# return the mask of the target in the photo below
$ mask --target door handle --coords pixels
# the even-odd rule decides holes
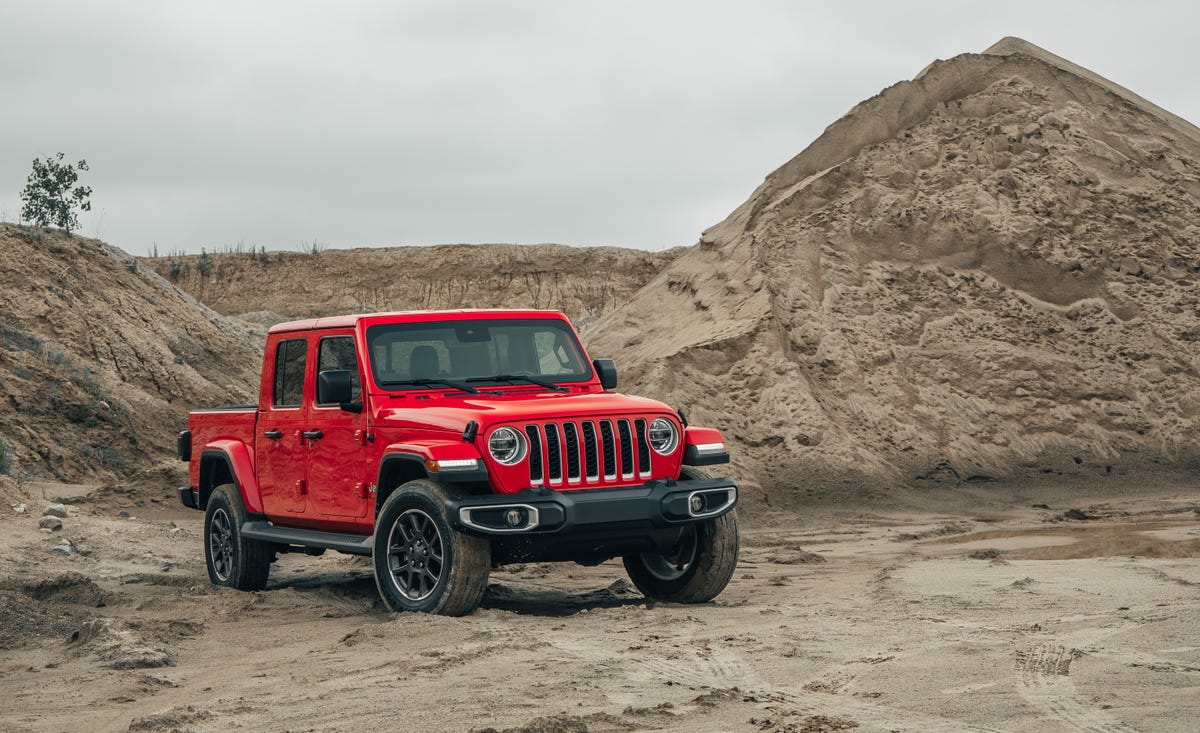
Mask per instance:
[[[282,431],[278,429],[268,430],[263,433],[264,437],[274,440],[280,439],[282,436]]]
[[[305,439],[315,440],[323,438],[323,431],[319,430],[312,430],[308,431],[304,431],[302,434]]]

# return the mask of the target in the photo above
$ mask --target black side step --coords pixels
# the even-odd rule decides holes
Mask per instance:
[[[372,555],[373,535],[360,535],[336,533],[296,528],[278,527],[266,521],[249,521],[242,525],[241,533],[244,538],[282,544],[331,549],[344,553],[368,556]]]

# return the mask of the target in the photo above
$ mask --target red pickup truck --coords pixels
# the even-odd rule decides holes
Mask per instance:
[[[469,613],[481,602],[491,567],[510,562],[571,561],[592,565],[620,556],[633,582],[648,597],[679,602],[705,602],[720,594],[733,574],[738,553],[737,486],[730,478],[711,478],[698,467],[729,462],[720,431],[688,425],[682,414],[657,401],[613,393],[618,374],[611,359],[589,360],[573,327],[560,312],[533,310],[461,310],[343,316],[285,323],[270,328],[266,343],[258,405],[194,411],[177,441],[180,458],[189,462],[189,485],[178,489],[183,505],[205,512],[204,547],[211,582],[248,591],[264,588],[276,553],[337,551],[372,557],[378,590],[389,608],[456,615]]]

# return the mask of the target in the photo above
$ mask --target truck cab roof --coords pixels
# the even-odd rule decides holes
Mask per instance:
[[[549,318],[566,319],[561,312],[553,310],[521,309],[455,309],[451,310],[421,310],[386,312],[332,316],[286,322],[274,325],[269,329],[269,333],[273,333],[354,327],[363,320],[384,323],[403,323],[437,321],[470,320],[492,318]]]

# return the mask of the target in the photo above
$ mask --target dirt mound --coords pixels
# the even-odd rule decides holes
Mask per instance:
[[[185,733],[195,730],[191,724],[209,720],[212,716],[210,712],[190,705],[176,707],[166,711],[136,718],[130,724],[127,730],[131,733],[149,733],[153,732],[170,733]]]
[[[95,240],[0,223],[0,247],[6,252],[0,267],[0,368],[6,409],[0,413],[0,436],[11,445],[14,475],[94,482],[117,478],[167,457],[173,449],[172,433],[184,423],[186,410],[192,406],[236,403],[250,400],[257,383],[259,330],[218,315],[121,251]]]
[[[853,108],[799,155],[770,175],[748,200],[623,306],[594,323],[587,335],[594,353],[621,355],[627,384],[687,409],[696,422],[724,426],[745,474],[772,488],[757,498],[784,504],[815,495],[846,497],[896,486],[1049,475],[1105,477],[1134,468],[1189,469],[1200,459],[1192,439],[1200,412],[1196,314],[1200,311],[1200,139],[1193,126],[1096,76],[1015,38],[988,51],[935,62],[912,81],[901,82]]]
[[[83,622],[69,637],[69,644],[79,654],[90,654],[95,656],[103,667],[122,670],[155,668],[174,665],[173,656],[166,650],[150,643],[126,623],[114,619],[98,618]]]
[[[13,578],[0,581],[0,590],[15,591],[22,593],[37,601],[91,607],[103,607],[114,599],[114,595],[103,591],[96,583],[86,576],[77,572],[67,572],[55,576],[31,578]]]
[[[29,499],[29,495],[25,488],[19,485],[12,477],[5,475],[0,475],[0,512],[7,512],[11,507],[26,503]]]
[[[152,504],[174,507],[179,505],[171,489],[187,484],[187,464],[175,458],[168,458],[149,467],[130,471],[118,480],[103,484],[82,496],[65,498],[64,504],[85,504],[96,511],[112,513],[123,509],[144,508]]]
[[[79,623],[77,616],[72,611],[54,603],[44,603],[20,591],[0,589],[0,649],[11,649],[31,643],[39,637],[56,636],[66,637]]]
[[[641,726],[636,722],[623,717],[604,713],[593,713],[585,715],[572,715],[564,713],[559,715],[538,717],[525,724],[500,730],[495,728],[473,729],[473,733],[615,733],[638,730]]]
[[[683,251],[679,248],[657,253],[613,247],[570,247],[562,245],[513,245],[494,244],[328,250],[314,254],[278,252],[235,252],[144,259],[144,263],[221,313],[240,315],[263,326],[290,319],[354,312],[471,307],[528,307],[561,309],[578,322],[601,315],[626,300]]]

